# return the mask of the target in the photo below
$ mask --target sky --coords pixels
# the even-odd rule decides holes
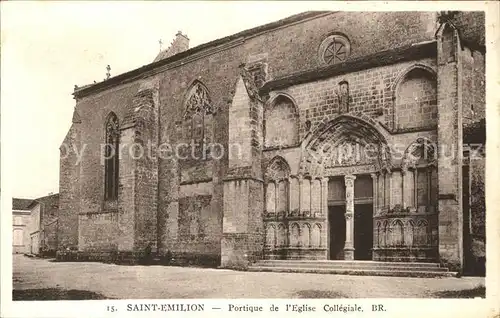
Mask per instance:
[[[191,47],[311,9],[314,5],[298,2],[292,5],[277,3],[258,4],[246,2],[207,2],[203,3],[147,2],[24,2],[2,3],[1,18],[1,69],[2,145],[9,158],[1,163],[9,167],[2,172],[9,178],[12,196],[34,198],[58,192],[59,180],[59,148],[70,126],[75,102],[72,95],[74,85],[83,85],[105,79],[106,65],[110,64],[112,76],[132,70],[153,61],[160,48],[159,40],[162,39],[164,47],[169,45],[178,30],[189,36]]]

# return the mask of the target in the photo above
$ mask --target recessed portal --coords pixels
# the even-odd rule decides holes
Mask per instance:
[[[346,233],[345,210],[345,206],[341,205],[334,206],[329,206],[329,215],[328,213],[329,221],[330,247],[329,252],[329,259],[334,260],[340,260],[344,259],[344,255],[343,250],[345,245]]]
[[[355,204],[354,215],[354,258],[357,260],[372,260],[373,234],[373,204]]]

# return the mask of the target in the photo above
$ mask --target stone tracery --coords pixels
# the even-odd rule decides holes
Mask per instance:
[[[206,86],[196,79],[190,87],[187,93],[185,101],[185,110],[183,118],[183,138],[185,143],[189,144],[194,143],[195,147],[195,158],[191,159],[208,159],[211,153],[202,153],[205,145],[212,143],[213,135],[212,118],[218,112],[212,101],[210,95]],[[204,148],[209,151],[209,147]],[[187,157],[183,153],[182,157]]]

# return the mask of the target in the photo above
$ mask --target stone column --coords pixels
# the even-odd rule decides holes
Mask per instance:
[[[288,203],[287,208],[288,210],[286,214],[287,216],[291,214],[292,210],[292,176],[289,176],[287,179],[288,184],[287,185],[287,193]]]
[[[387,176],[387,171],[385,170],[384,169],[382,173],[383,185],[383,190],[382,188],[383,196],[383,203],[384,209],[386,208],[388,204],[387,191],[387,179],[386,174]]]
[[[325,259],[328,259],[329,243],[330,238],[328,218],[328,184],[329,178],[324,176],[321,180],[321,190],[322,188],[321,205],[322,216],[325,219],[324,224],[324,228],[321,232],[320,242],[321,242],[320,247],[328,247],[325,251]]]
[[[393,202],[392,197],[392,174],[393,172],[389,169],[387,169],[386,178],[387,178],[386,183],[386,202],[388,210],[391,210],[393,206],[392,207]]]
[[[328,180],[330,180],[326,177],[322,177],[324,178],[321,178],[321,187],[322,191],[321,200],[321,210],[322,216],[327,218],[328,214]]]
[[[414,177],[414,181],[413,204],[416,211],[417,213],[418,211],[418,170],[416,167],[413,169]]]
[[[303,211],[304,200],[303,181],[303,176],[301,175],[298,176],[299,195],[299,202],[298,215],[302,215]]]
[[[373,215],[375,215],[377,214],[378,202],[378,177],[377,173],[371,173],[370,175],[372,179],[373,185],[373,193],[372,197],[373,203]]]
[[[406,190],[405,192],[406,184],[407,180],[406,175],[407,172],[406,167],[403,167],[401,171],[401,195],[402,201],[401,199],[402,207],[404,210],[407,206],[406,199]]]
[[[437,42],[437,81],[438,115],[437,144],[446,146],[447,154],[439,153],[438,158],[438,164],[437,168],[439,189],[438,200],[439,261],[455,271],[461,271],[463,263],[463,204],[462,166],[463,138],[462,134],[463,118],[463,98],[462,81],[464,77],[462,66],[463,54],[461,46],[459,33],[451,23],[444,22],[438,29],[436,34]]]
[[[370,175],[372,179],[373,185],[373,193],[372,198],[373,196],[373,214],[372,219],[378,212],[378,174],[376,173],[371,173]],[[378,237],[378,235],[376,225],[374,221],[373,223],[373,227],[372,228],[373,230],[372,234],[373,242],[372,247],[375,248],[377,247]],[[372,260],[373,258],[373,248],[372,250]],[[377,237],[375,234],[377,233]]]
[[[345,175],[346,197],[346,210],[345,214],[346,224],[346,238],[344,250],[344,260],[354,260],[354,181],[357,177],[353,175]]]
[[[309,216],[314,217],[313,204],[313,190],[315,177],[313,176],[312,175],[309,181],[309,204],[308,208],[309,210]]]
[[[430,210],[431,202],[431,194],[432,186],[431,188],[432,178],[432,171],[433,167],[432,166],[428,166],[427,169],[427,205],[426,211],[428,212],[432,210]]]

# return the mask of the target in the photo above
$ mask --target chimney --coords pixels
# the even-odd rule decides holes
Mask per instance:
[[[156,58],[155,58],[154,62],[164,59],[185,51],[189,49],[189,38],[180,31],[178,31],[175,38],[172,42],[170,46],[166,49],[160,52]]]

